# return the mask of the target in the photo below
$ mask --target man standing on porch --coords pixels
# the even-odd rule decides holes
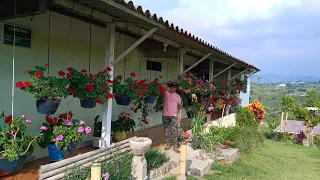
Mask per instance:
[[[174,148],[174,150],[179,152],[178,134],[179,132],[178,122],[177,115],[177,108],[180,112],[181,106],[181,100],[180,96],[176,93],[177,87],[177,83],[173,82],[172,82],[168,84],[169,88],[169,91],[165,91],[164,97],[164,101],[162,119],[164,125],[165,137],[165,142],[167,146],[166,149]]]

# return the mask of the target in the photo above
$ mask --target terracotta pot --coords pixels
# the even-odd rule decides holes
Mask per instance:
[[[115,139],[117,142],[127,139],[127,135],[128,136],[126,131],[117,131],[115,134]]]
[[[136,137],[138,138],[129,141],[130,146],[135,156],[144,156],[145,153],[150,149],[152,142],[153,141],[149,138],[145,137]]]

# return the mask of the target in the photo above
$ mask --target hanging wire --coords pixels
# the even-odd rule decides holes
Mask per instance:
[[[16,46],[15,48],[16,42],[15,44],[16,40],[16,27],[15,23],[16,11],[16,0],[14,0],[14,12],[13,25],[14,27],[13,32],[14,30],[13,35],[13,46],[12,63],[12,100],[11,105],[12,107],[11,111],[11,115],[14,116],[14,100],[15,84],[15,56]]]
[[[90,21],[89,39],[89,62],[88,71],[90,75],[91,65],[91,55],[92,41],[92,25]],[[91,15],[91,19],[92,21],[94,9],[92,9]]]
[[[124,80],[126,77],[126,66],[127,56],[123,57],[125,58],[124,61]],[[124,46],[125,50],[123,51],[126,51],[127,47],[127,35],[125,35],[125,48]],[[127,30],[127,27],[126,28]]]
[[[48,71],[47,72],[49,76],[50,66],[50,48],[51,34],[51,11],[49,11],[48,18],[48,55],[47,53],[48,58],[47,63],[48,67]]]

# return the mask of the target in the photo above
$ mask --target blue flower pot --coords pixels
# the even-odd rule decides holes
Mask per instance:
[[[71,143],[67,149],[67,152],[71,154],[76,151],[77,147],[78,147],[79,143],[73,143],[75,142]]]
[[[20,156],[18,160],[10,161],[6,158],[0,158],[0,177],[10,175],[20,170],[23,166],[26,160],[27,156]]]
[[[49,144],[48,147],[48,149],[50,161],[58,161],[64,158],[64,153],[58,150],[55,144]]]
[[[150,103],[150,104],[155,102],[156,98],[155,96],[151,95],[144,98],[145,103]]]
[[[131,102],[131,101],[130,97],[124,96],[116,96],[115,99],[117,104],[119,105],[128,106]]]
[[[85,99],[87,100],[81,100],[80,103],[81,107],[86,108],[92,108],[96,107],[96,102],[91,100]]]
[[[37,112],[43,114],[47,115],[51,115],[55,114],[61,102],[61,100],[59,100],[53,101],[42,98],[36,101]]]

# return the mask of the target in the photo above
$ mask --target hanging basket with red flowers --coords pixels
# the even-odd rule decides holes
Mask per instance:
[[[70,85],[68,88],[68,93],[72,96],[80,99],[81,107],[86,108],[94,108],[98,104],[102,104],[107,103],[108,99],[113,98],[113,94],[110,94],[110,89],[113,83],[113,82],[109,73],[112,69],[109,67],[95,74],[91,74],[86,71],[88,70],[83,69],[79,71],[71,67],[67,68],[67,72],[66,76],[68,80],[69,78]],[[61,75],[64,75],[65,73],[61,71]]]
[[[29,81],[18,81],[16,84],[16,88],[18,88],[33,95],[36,100],[37,111],[42,114],[48,114],[52,115],[56,112],[58,108],[62,98],[66,98],[68,95],[67,89],[69,82],[67,78],[59,72],[60,76],[59,77],[53,76],[47,73],[48,66],[47,65],[43,66],[37,66],[32,70],[25,70],[24,73],[28,75]]]
[[[117,76],[114,80],[113,87],[113,91],[115,98],[116,101],[118,105],[128,106],[131,102],[132,101],[139,99],[139,97],[138,93],[135,89],[136,84],[135,83],[136,81],[132,78],[136,77],[135,73],[131,73],[130,76],[124,79],[122,75]]]

